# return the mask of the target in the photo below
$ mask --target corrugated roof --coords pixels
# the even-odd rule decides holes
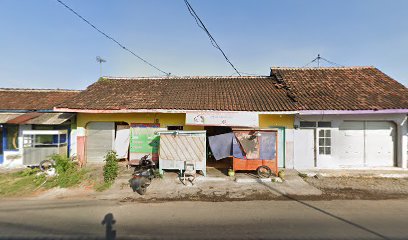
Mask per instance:
[[[0,113],[0,124],[2,124],[7,123],[7,122],[20,116],[24,114],[22,113]]]
[[[42,114],[35,118],[29,120],[24,123],[24,124],[28,124],[47,125],[58,125],[63,123],[67,121],[73,117],[75,115],[72,113],[42,113]]]

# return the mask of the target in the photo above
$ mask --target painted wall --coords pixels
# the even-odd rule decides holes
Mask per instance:
[[[160,123],[160,127],[177,126],[184,126],[184,127],[184,130],[203,130],[204,128],[200,126],[185,126],[185,114],[181,113],[100,113],[96,114],[90,113],[77,113],[77,127],[75,132],[77,137],[75,142],[71,142],[72,144],[77,146],[77,154],[78,160],[82,163],[86,162],[85,158],[86,130],[86,125],[90,122],[125,122],[129,124],[134,123]]]
[[[359,115],[297,115],[295,118],[295,125],[299,126],[300,121],[332,121],[332,154],[329,156],[325,156],[324,161],[317,159],[319,168],[319,163],[325,163],[320,165],[320,168],[337,168],[346,167],[347,163],[341,158],[340,153],[345,151],[341,141],[345,138],[340,135],[345,133],[340,131],[339,128],[345,121],[386,121],[391,122],[396,126],[395,141],[395,152],[396,164],[398,167],[407,168],[407,144],[407,116],[404,114],[363,114]],[[314,159],[311,159],[305,155],[304,149],[305,145],[311,146],[314,140],[313,137],[308,137],[312,139],[305,140],[295,139],[294,153],[296,157],[291,168],[300,168],[297,166],[312,168],[314,167]],[[301,136],[305,136],[305,134],[302,135],[302,129],[295,129],[295,135]],[[356,135],[361,134],[357,128],[354,132],[351,129],[350,134]],[[364,167],[363,158],[361,161]],[[359,143],[356,142],[356,148]],[[370,149],[370,151],[377,151],[375,150]],[[350,145],[349,141],[347,144]]]
[[[295,119],[294,115],[273,114],[272,114],[260,114],[259,117],[259,122],[260,128],[280,127],[284,127],[288,129],[293,129],[294,125],[294,119]]]
[[[204,127],[200,126],[185,126],[185,113],[97,113],[99,114],[91,113],[77,113],[77,130],[73,129],[76,133],[77,139],[86,136],[86,125],[90,122],[98,121],[101,122],[125,122],[129,124],[132,123],[160,123],[160,127],[177,126],[184,126],[184,130],[204,130]],[[286,161],[293,161],[293,139],[292,134],[294,123],[294,115],[266,114],[261,114],[259,117],[259,122],[260,128],[265,128],[284,127],[288,133],[289,137],[286,137],[285,148]],[[77,145],[78,152],[82,152],[84,146]],[[77,143],[72,142],[72,145],[76,145]],[[73,142],[74,138],[72,138]]]
[[[285,129],[283,132],[285,141],[284,146],[280,146],[279,150],[283,148],[285,153],[284,156],[284,163],[282,160],[278,160],[280,166],[284,165],[285,168],[292,167],[294,163],[293,164],[294,158],[294,139],[293,135],[295,115],[271,114],[259,114],[259,120],[260,128],[265,128],[284,127]]]
[[[12,168],[23,167],[23,137],[22,132],[25,130],[31,130],[33,126],[29,125],[19,125],[18,142],[19,149],[14,151],[6,150],[4,152],[4,160],[2,166],[3,167],[8,168]]]
[[[82,113],[77,113],[77,136],[85,136],[85,132],[86,124],[90,122],[96,121],[103,122],[125,122],[129,124],[134,123],[160,123],[160,127],[177,126],[184,126],[185,124],[185,114],[181,113],[111,113],[100,113],[96,114]],[[185,126],[184,130],[203,130],[204,128],[200,126]]]

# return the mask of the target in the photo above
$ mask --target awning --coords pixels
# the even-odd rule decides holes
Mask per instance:
[[[35,112],[27,112],[29,113],[25,113],[12,119],[7,121],[6,123],[11,124],[24,124],[28,121],[41,115],[43,113]]]
[[[25,113],[0,113],[0,124],[3,124],[8,122],[8,121],[20,116],[24,114]]]
[[[29,124],[48,125],[58,125],[63,123],[72,118],[75,115],[72,113],[42,113],[40,116],[33,118],[23,123],[25,124]]]
[[[9,124],[28,124],[49,125],[58,125],[63,123],[70,119],[74,116],[74,113],[46,113],[34,112],[31,112],[27,113],[0,113],[0,124],[8,123]]]

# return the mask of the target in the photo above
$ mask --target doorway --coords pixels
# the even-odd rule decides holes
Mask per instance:
[[[232,158],[230,157],[217,161],[213,156],[209,145],[208,138],[208,137],[223,134],[232,132],[232,128],[231,127],[221,126],[205,126],[204,129],[206,130],[207,136],[207,166],[216,168],[222,170],[228,170],[232,165]]]

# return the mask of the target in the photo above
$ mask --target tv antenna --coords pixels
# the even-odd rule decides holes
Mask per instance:
[[[99,56],[98,57],[97,55],[96,60],[100,65],[100,77],[102,77],[102,63],[104,63],[107,61]]]
[[[321,66],[321,60],[322,60],[327,63],[333,66],[338,67],[345,67],[341,65],[326,59],[326,58],[321,57],[319,53],[316,58],[315,58],[310,62],[303,66],[302,68],[308,67],[309,65],[313,63],[317,63],[317,68],[320,68]]]

